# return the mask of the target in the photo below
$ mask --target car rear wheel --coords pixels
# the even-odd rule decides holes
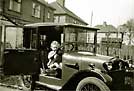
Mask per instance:
[[[76,88],[76,91],[110,91],[110,90],[106,85],[104,82],[99,79],[95,77],[87,77],[83,79],[78,83],[78,84]]]

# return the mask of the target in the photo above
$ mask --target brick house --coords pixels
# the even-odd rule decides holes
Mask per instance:
[[[54,11],[55,9],[48,4],[48,3],[43,0],[0,0],[0,46],[2,42],[7,44],[7,43],[11,45],[13,49],[14,48],[17,48],[21,46],[22,45],[23,37],[23,29],[21,27],[26,24],[30,23],[43,22],[53,22],[54,20]],[[8,25],[11,26],[9,27],[4,27]],[[12,26],[14,26],[14,27],[10,27]],[[5,31],[6,29],[6,33]]]
[[[71,23],[84,25],[88,25],[88,24],[75,14],[71,11],[65,7],[65,0],[57,0],[54,2],[50,3],[50,5],[56,9],[54,12],[54,19],[55,17],[54,22],[59,23]]]
[[[54,15],[53,13],[55,9],[48,4],[48,3],[43,0],[0,0],[0,14],[2,17],[2,18],[7,20],[16,25],[23,25],[28,23],[43,22],[53,22],[54,20]]]

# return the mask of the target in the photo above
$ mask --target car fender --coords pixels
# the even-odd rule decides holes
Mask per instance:
[[[100,70],[100,69],[95,68],[94,70],[90,70],[93,72],[99,75],[105,83],[112,82],[112,77],[108,75],[108,73]]]
[[[105,83],[113,81],[112,80],[112,78],[107,74],[104,75],[99,69],[95,69],[93,70],[89,69],[91,70],[87,69],[85,70],[81,70],[73,75],[68,82],[68,83],[74,81],[78,80],[79,81],[86,77],[96,77],[100,79]]]

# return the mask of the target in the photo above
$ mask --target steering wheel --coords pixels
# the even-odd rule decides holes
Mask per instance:
[[[67,48],[65,48],[67,51],[73,51],[74,47],[74,44],[72,43],[65,43],[65,47],[67,46]]]

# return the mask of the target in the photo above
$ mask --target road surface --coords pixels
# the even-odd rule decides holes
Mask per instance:
[[[22,90],[14,89],[7,87],[0,86],[0,91],[24,91]]]
[[[13,89],[9,87],[0,86],[0,91],[31,91],[27,89],[20,90],[18,89]],[[44,90],[33,90],[36,91],[46,91]],[[48,90],[47,89],[47,91],[48,91]]]

